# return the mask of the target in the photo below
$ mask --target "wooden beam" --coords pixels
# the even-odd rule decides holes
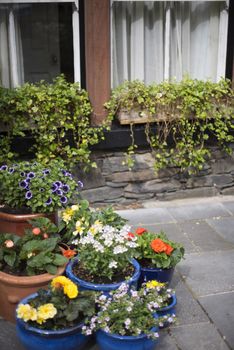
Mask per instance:
[[[101,123],[105,118],[105,111],[102,105],[109,99],[110,93],[110,0],[85,0],[84,4],[85,22],[85,57],[86,71],[86,86],[93,108],[92,124],[97,125]]]

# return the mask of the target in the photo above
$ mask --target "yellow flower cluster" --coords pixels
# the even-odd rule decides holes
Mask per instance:
[[[73,216],[75,211],[79,209],[79,205],[72,205],[71,208],[69,208],[65,209],[62,213],[62,217],[63,221],[65,221],[67,225],[69,223]]]
[[[76,284],[71,281],[71,280],[64,276],[58,276],[53,279],[51,283],[52,288],[56,289],[57,288],[63,288],[63,290],[64,294],[68,296],[71,299],[73,299],[77,297],[78,295],[78,288]]]
[[[150,288],[162,287],[166,284],[164,283],[162,283],[155,280],[152,280],[148,282],[147,281],[146,286],[147,288],[152,289]]]
[[[26,322],[30,320],[35,321],[39,324],[46,322],[46,320],[52,318],[57,314],[57,310],[52,303],[48,303],[40,306],[36,309],[31,306],[28,304],[20,304],[17,309],[17,316],[22,319]]]

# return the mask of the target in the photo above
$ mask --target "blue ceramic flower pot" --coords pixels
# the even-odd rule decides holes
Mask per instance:
[[[135,288],[136,290],[137,286],[138,280],[140,276],[140,266],[138,262],[134,259],[131,259],[131,263],[133,264],[135,270],[133,276],[127,280],[118,283],[108,284],[95,284],[81,279],[74,275],[73,271],[73,267],[77,264],[78,264],[78,260],[79,259],[75,258],[68,263],[66,269],[66,276],[72,280],[72,281],[78,285],[80,290],[89,290],[103,292],[107,294],[111,291],[116,289],[124,282],[128,284],[130,288]]]
[[[103,330],[99,330],[96,334],[96,339],[99,346],[100,350],[148,350],[154,350],[158,340],[154,340],[149,338],[145,334],[137,336],[122,336],[115,334],[107,333]]]
[[[87,343],[90,337],[81,334],[83,323],[79,323],[79,324],[73,327],[59,330],[52,331],[48,330],[44,330],[30,326],[25,322],[23,320],[16,317],[16,326],[17,334],[25,349],[30,350],[68,350],[79,350],[84,349],[85,344]],[[28,303],[30,299],[36,297],[37,293],[36,293],[22,299],[20,303]]]
[[[166,315],[171,315],[176,314],[175,308],[177,303],[177,299],[175,294],[173,294],[171,298],[171,301],[169,305],[162,308],[157,311],[158,316],[161,317],[165,316]],[[163,327],[159,327],[162,328],[167,327],[170,323],[168,322],[166,322]]]
[[[152,280],[156,280],[160,282],[167,283],[169,284],[172,278],[174,271],[174,267],[172,268],[167,269],[157,268],[149,268],[141,267],[141,275],[140,275],[138,287],[140,287],[142,283]]]

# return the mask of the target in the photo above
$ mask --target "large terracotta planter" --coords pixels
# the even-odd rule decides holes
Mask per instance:
[[[15,310],[18,303],[21,299],[31,294],[36,292],[39,288],[45,288],[48,284],[55,276],[62,275],[66,267],[59,267],[56,275],[52,275],[47,273],[39,275],[33,276],[16,276],[5,273],[0,270],[0,315],[5,319],[12,322],[15,322]]]
[[[22,214],[24,215],[16,214],[11,214],[3,212],[0,211],[0,233],[13,233],[18,235],[19,236],[23,236],[26,228],[30,228],[32,226],[28,223],[28,219],[29,220],[40,217],[45,217],[49,218],[52,222],[56,223],[57,221],[57,213],[46,214],[42,213],[30,214]]]

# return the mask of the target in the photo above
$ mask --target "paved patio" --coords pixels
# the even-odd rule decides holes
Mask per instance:
[[[140,225],[156,232],[162,229],[168,234],[169,238],[183,243],[186,250],[185,259],[177,266],[172,285],[176,290],[178,302],[177,307],[178,324],[166,331],[160,332],[160,343],[156,348],[162,350],[226,350],[234,349],[234,196],[229,196],[164,202],[146,202],[143,209],[122,210],[118,213],[127,218],[134,227]],[[0,319],[0,350],[23,350],[16,337],[15,326]],[[96,344],[92,341],[84,350],[99,350]]]

